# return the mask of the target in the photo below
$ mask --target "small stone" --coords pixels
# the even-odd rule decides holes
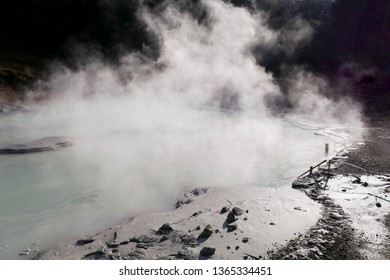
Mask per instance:
[[[223,214],[229,211],[229,208],[228,207],[224,207],[220,210],[220,214]]]
[[[270,225],[274,225],[276,224],[271,222]]]
[[[246,217],[242,220],[247,221],[249,219]]]
[[[116,248],[120,245],[118,244],[113,242],[109,242],[107,245],[107,247],[112,249],[115,248]]]
[[[176,209],[177,209],[183,206],[184,205],[192,203],[194,201],[191,199],[183,199],[185,200],[181,200],[177,201],[175,205]]]
[[[361,183],[361,179],[358,177],[353,181],[351,182],[354,184],[360,184]]]
[[[237,246],[236,245],[235,250],[237,250],[241,247]]]
[[[237,224],[233,223],[232,224],[228,224],[227,227],[228,232],[231,232],[237,229],[238,225],[237,227]]]
[[[244,237],[242,241],[244,243],[245,243],[249,242],[249,238],[248,237]]]
[[[82,240],[78,240],[75,244],[77,246],[83,246],[94,242],[96,240],[90,239],[80,239]]]
[[[228,223],[232,223],[236,221],[237,220],[233,212],[230,212],[227,217],[226,222]]]
[[[368,183],[366,182],[364,182],[363,185],[364,187],[368,187]]]
[[[376,205],[378,208],[382,207],[381,203],[377,202]]]
[[[229,246],[227,246],[227,250],[230,250],[232,248]]]
[[[205,247],[200,251],[200,255],[209,257],[210,256],[214,255],[214,254],[216,250],[217,249],[209,247]]]
[[[235,207],[232,209],[232,213],[236,216],[239,216],[245,213],[244,212],[242,209],[241,209],[237,207]]]
[[[248,256],[244,256],[243,259],[246,260],[248,259]]]
[[[213,229],[211,225],[209,224],[208,224],[203,231],[199,236],[199,238],[207,238],[211,236],[213,232]]]
[[[173,228],[167,223],[163,225],[159,228],[158,233],[161,234],[168,234],[173,231]]]
[[[220,231],[221,230],[217,229],[213,232],[218,233],[220,233]]]
[[[197,231],[199,231],[201,228],[199,225],[194,229]]]

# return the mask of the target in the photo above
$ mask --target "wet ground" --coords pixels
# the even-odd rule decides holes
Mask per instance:
[[[384,232],[371,234],[375,240],[367,234],[355,228],[352,221],[354,217],[345,213],[344,209],[326,194],[325,180],[302,190],[311,198],[322,204],[322,218],[308,232],[293,239],[285,246],[279,248],[278,250],[269,252],[269,258],[274,259],[326,259],[339,260],[372,259],[373,254],[382,259],[390,259],[390,241],[389,237],[390,229],[390,214],[388,211],[384,219],[377,219],[372,222],[384,224]],[[365,128],[364,145],[359,145],[349,150],[346,158],[342,158],[337,161],[339,168],[333,171],[331,177],[338,176],[354,176],[358,178],[363,175],[367,175],[390,174],[390,122],[385,114],[378,114],[374,120],[370,120]],[[377,200],[376,207],[380,207],[389,202],[385,200]],[[326,172],[322,172],[323,178],[327,177]],[[388,190],[387,188],[383,190],[384,195]],[[373,211],[367,208],[367,212]],[[382,211],[387,211],[383,207]],[[374,250],[378,252],[369,252]]]

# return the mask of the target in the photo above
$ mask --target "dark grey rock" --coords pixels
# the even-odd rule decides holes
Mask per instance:
[[[112,242],[111,242],[107,244],[107,247],[111,249],[119,247],[119,244]]]
[[[223,214],[228,212],[229,210],[229,208],[228,207],[224,207],[220,210],[220,214]]]
[[[213,232],[213,229],[211,225],[209,224],[204,228],[203,232],[199,235],[199,238],[207,238],[211,236]]]
[[[182,199],[178,201],[177,201],[175,205],[176,209],[182,207],[184,205],[192,203],[193,201],[193,200],[189,198],[187,199]]]
[[[235,216],[232,212],[229,212],[229,213],[226,220],[227,223],[232,223],[236,221],[237,220]]]
[[[232,212],[235,216],[239,216],[244,214],[244,211],[241,209],[237,207],[234,207],[232,210]]]
[[[163,225],[159,228],[158,233],[161,234],[168,234],[172,232],[173,230],[173,228],[167,223]]]
[[[195,196],[199,196],[204,194],[207,193],[208,189],[206,188],[197,188],[192,191],[191,192],[192,195]]]
[[[244,243],[248,243],[249,242],[249,238],[248,237],[244,237],[242,241]]]
[[[234,231],[238,228],[237,224],[233,223],[232,224],[228,224],[227,227],[228,232],[230,232]]]
[[[209,257],[210,256],[214,255],[216,250],[217,249],[209,247],[205,247],[200,251],[200,255]]]
[[[82,239],[78,240],[75,244],[77,246],[83,246],[94,242],[96,240],[90,239]]]

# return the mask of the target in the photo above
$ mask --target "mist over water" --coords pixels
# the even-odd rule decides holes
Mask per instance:
[[[158,36],[160,48],[159,59],[150,58],[147,51],[130,53],[122,56],[120,65],[110,65],[96,59],[77,70],[56,66],[49,81],[37,83],[38,90],[28,94],[32,104],[29,112],[0,118],[0,144],[20,143],[49,136],[74,136],[74,146],[60,151],[35,154],[0,157],[1,196],[0,201],[0,247],[9,246],[0,251],[0,258],[15,258],[17,254],[38,239],[43,246],[84,234],[137,213],[170,209],[177,196],[187,189],[203,187],[257,186],[261,187],[287,185],[310,165],[322,160],[324,143],[330,140],[313,134],[333,129],[345,143],[359,137],[361,122],[359,107],[350,100],[334,101],[324,95],[328,89],[326,81],[298,68],[287,96],[292,107],[287,113],[282,114],[269,102],[282,96],[281,91],[271,74],[258,64],[252,54],[254,44],[270,48],[279,43],[282,35],[287,43],[293,40],[293,46],[311,39],[310,27],[304,22],[294,27],[296,36],[270,30],[265,22],[266,14],[232,6],[223,1],[200,1],[207,12],[207,19],[203,24],[168,1],[157,15],[144,6],[139,9],[139,15],[147,25],[148,30]],[[41,96],[51,96],[47,101],[34,102]]]

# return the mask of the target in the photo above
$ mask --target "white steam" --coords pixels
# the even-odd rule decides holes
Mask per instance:
[[[258,167],[264,165],[275,167],[282,164],[299,145],[300,139],[286,129],[283,120],[272,116],[264,100],[266,96],[275,96],[281,94],[271,75],[258,65],[250,52],[254,44],[269,46],[281,41],[295,46],[311,34],[306,23],[295,22],[292,33],[271,31],[264,22],[265,14],[250,14],[246,9],[234,7],[221,1],[204,1],[210,15],[210,22],[207,26],[201,25],[188,15],[180,13],[173,5],[166,8],[160,16],[150,14],[146,9],[140,12],[150,30],[159,35],[162,50],[158,61],[152,61],[137,52],[124,57],[120,66],[116,67],[96,62],[77,72],[64,69],[53,75],[49,87],[53,98],[49,104],[43,105],[33,119],[34,125],[47,125],[61,128],[60,133],[79,137],[78,152],[100,166],[103,185],[134,191],[135,186],[141,190],[149,186],[179,187],[202,184],[223,186],[243,183],[247,181],[259,182],[268,172]],[[295,86],[290,92],[295,109],[294,114],[300,114],[304,118],[329,123],[342,122],[341,126],[359,126],[359,116],[354,108],[346,106],[343,102],[335,103],[318,92],[325,86],[322,81],[308,74],[297,74]]]
[[[299,39],[284,32],[276,33],[267,27],[261,13],[253,14],[242,8],[238,8],[221,1],[202,1],[209,11],[211,19],[207,26],[201,25],[189,16],[181,13],[173,6],[168,8],[159,16],[149,14],[146,10],[139,11],[149,28],[160,36],[161,54],[157,61],[152,61],[137,52],[124,57],[120,66],[105,65],[97,61],[76,72],[61,68],[55,72],[45,90],[50,93],[51,100],[36,106],[35,113],[14,120],[14,127],[20,129],[28,140],[54,135],[76,136],[76,145],[66,151],[68,156],[61,167],[71,169],[77,166],[82,174],[72,171],[70,176],[90,176],[92,185],[83,185],[83,192],[104,192],[104,196],[95,198],[101,205],[112,203],[110,208],[131,211],[160,208],[162,201],[171,200],[174,194],[180,193],[183,188],[195,186],[240,186],[247,185],[264,186],[269,182],[291,178],[322,155],[324,140],[314,135],[312,131],[305,131],[288,125],[282,117],[274,117],[266,105],[265,98],[282,94],[270,74],[257,64],[250,51],[255,43],[269,47],[276,42],[291,43],[294,47],[307,38],[300,35],[310,33],[306,24],[302,24],[302,31],[294,24],[294,34],[299,34]],[[295,107],[293,114],[317,124],[359,128],[360,118],[357,108],[345,102],[334,102],[319,93],[325,85],[318,79],[304,73],[299,75],[289,97]],[[42,169],[55,176],[59,170],[42,164]],[[30,95],[42,94],[38,91]]]

